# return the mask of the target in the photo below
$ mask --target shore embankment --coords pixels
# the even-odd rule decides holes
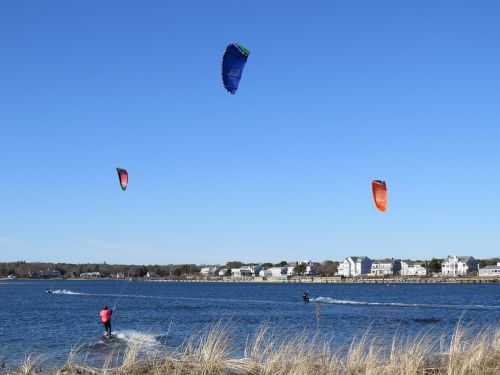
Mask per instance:
[[[433,277],[421,278],[417,277],[413,278],[357,278],[325,277],[302,277],[280,278],[244,277],[195,277],[176,278],[140,279],[140,281],[153,282],[211,282],[228,283],[232,282],[265,283],[300,283],[341,284],[394,284],[417,283],[450,283],[454,284],[485,283],[496,283],[500,282],[500,278],[474,277],[460,278],[462,277],[451,278]]]
[[[292,277],[277,277],[273,278],[255,277],[210,277],[195,275],[185,275],[187,276],[156,278],[139,277],[115,278],[62,278],[40,279],[17,278],[17,280],[41,281],[54,280],[82,281],[101,280],[153,282],[180,282],[227,283],[280,283],[329,284],[429,284],[471,284],[494,283],[500,283],[500,277],[481,277],[477,276],[469,277],[323,277],[319,276],[305,277],[296,276]],[[11,279],[0,279],[0,282],[7,283],[15,281]]]

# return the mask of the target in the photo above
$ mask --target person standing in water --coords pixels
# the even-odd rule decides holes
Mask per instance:
[[[100,311],[100,315],[101,321],[105,328],[106,334],[108,338],[111,338],[111,317],[112,313],[115,308],[114,306],[111,310],[106,306]]]
[[[304,303],[309,303],[309,292],[307,291],[306,290],[303,294],[302,298],[303,298]]]

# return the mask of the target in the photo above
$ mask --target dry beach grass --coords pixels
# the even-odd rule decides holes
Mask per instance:
[[[86,365],[85,360],[76,355],[76,350],[71,352],[65,365],[59,369],[42,372],[40,364],[43,358],[29,356],[19,368],[8,373],[19,375],[49,374],[70,375],[118,374],[129,375],[175,375],[188,374],[203,375],[216,374],[239,375],[273,375],[334,374],[351,375],[360,374],[375,375],[415,374],[480,375],[500,374],[500,328],[485,328],[478,332],[457,325],[450,343],[445,345],[438,335],[429,334],[416,338],[395,337],[389,346],[367,332],[353,341],[349,347],[335,349],[333,344],[302,335],[280,339],[272,330],[263,326],[247,344],[241,356],[232,345],[232,332],[220,323],[211,327],[202,336],[194,336],[175,350],[164,352],[149,352],[142,349],[140,342],[130,344],[121,355],[115,352],[110,355],[102,366],[98,368]]]

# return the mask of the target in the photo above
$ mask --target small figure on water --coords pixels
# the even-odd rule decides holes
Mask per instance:
[[[307,291],[305,291],[302,296],[304,303],[309,303],[309,292]]]
[[[106,305],[100,312],[100,317],[105,329],[106,335],[110,340],[111,337],[111,316],[116,306],[112,308],[114,309],[109,309]]]
[[[48,289],[47,288],[46,293],[52,294],[52,289]]]

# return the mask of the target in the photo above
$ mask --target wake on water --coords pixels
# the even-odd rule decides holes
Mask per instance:
[[[317,302],[329,304],[354,305],[377,306],[401,307],[410,308],[443,308],[466,309],[500,309],[500,306],[492,305],[487,306],[483,305],[461,305],[439,304],[415,304],[383,302],[367,302],[363,301],[341,300],[331,298],[327,297],[320,297],[316,298],[313,298],[309,301],[313,302]]]
[[[74,295],[86,295],[86,293],[73,292],[73,291],[62,289],[64,290],[53,290],[50,292],[48,293],[55,294]]]
[[[138,345],[140,348],[150,350],[155,348],[159,348],[161,343],[165,336],[152,334],[153,333],[142,332],[134,330],[122,330],[118,331],[113,331],[111,341],[106,337],[106,333],[104,331],[102,339],[98,342],[101,344],[112,342],[120,342],[128,345],[133,344]]]
[[[463,305],[441,304],[414,304],[394,302],[371,302],[363,301],[343,300],[320,296],[316,298],[311,298],[309,302],[317,302],[329,304],[373,306],[403,307],[404,308],[438,308],[467,309],[489,309],[496,310],[500,309],[500,305]],[[98,294],[75,292],[69,290],[63,289],[61,290],[55,290],[51,291],[52,294],[71,295],[97,296],[118,297],[145,298],[167,298],[169,297],[164,297],[141,295],[131,295],[123,294],[125,295],[111,294]],[[174,297],[178,299],[205,299],[202,298]],[[256,302],[275,302],[273,301],[253,301]],[[123,331],[129,333],[134,331]],[[127,337],[131,337],[129,334]]]

